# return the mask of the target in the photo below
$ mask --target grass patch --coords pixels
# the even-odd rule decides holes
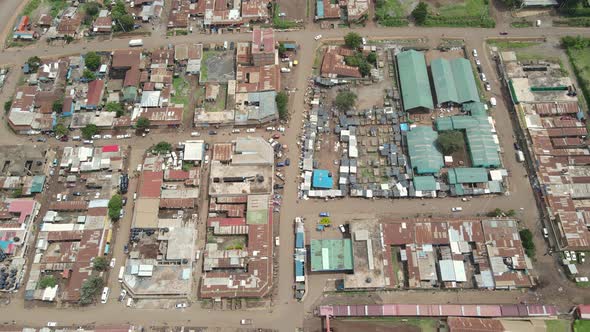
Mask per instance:
[[[64,0],[49,0],[50,6],[50,14],[53,18],[57,17],[60,12],[68,6],[67,2]]]
[[[41,4],[41,0],[30,0],[28,4],[25,7],[22,13],[24,15],[30,16],[39,6]]]
[[[297,23],[295,21],[286,19],[283,17],[279,17],[280,9],[279,4],[275,2],[273,9],[273,27],[276,29],[289,29],[297,27]]]
[[[590,281],[588,282],[577,282],[575,283],[577,287],[584,288],[590,288]]]
[[[408,24],[407,16],[409,15],[409,8],[405,6],[398,0],[381,0],[376,2],[375,7],[375,16],[380,25],[387,26],[407,26]]]
[[[208,76],[207,59],[217,53],[214,51],[205,51],[202,58],[200,72],[200,82],[207,82]]]
[[[577,47],[566,47],[566,52],[573,69],[575,75],[579,84],[584,98],[578,98],[581,102],[582,105],[587,106],[587,103],[590,97],[590,47],[579,48]],[[584,107],[584,111],[587,115],[587,107]]]
[[[489,16],[489,4],[488,0],[466,0],[463,3],[453,4],[443,6],[435,10],[431,9],[424,25],[427,26],[438,26],[461,27],[478,27],[491,28],[495,27],[495,21]]]
[[[523,20],[523,21],[512,22],[510,25],[511,27],[516,28],[526,28],[531,27],[533,26],[533,22]]]
[[[184,77],[177,77],[173,79],[173,85],[175,93],[171,98],[172,103],[177,104],[183,104],[185,108],[189,105],[188,98],[189,83],[186,81]]]
[[[547,332],[556,332],[569,331],[570,327],[570,321],[566,320],[557,319],[555,320],[548,320],[544,322],[546,322]]]
[[[391,323],[391,325],[409,325],[414,326],[420,328],[422,332],[437,332],[438,321],[434,319],[409,318],[389,317],[381,317],[377,318],[371,318],[361,319],[357,318],[349,319],[342,319],[348,321],[371,322],[382,322]]]
[[[527,42],[521,41],[503,40],[499,40],[495,39],[497,40],[488,40],[487,42],[488,44],[496,47],[501,50],[526,48],[538,45],[541,43],[537,42]]]
[[[590,331],[590,320],[576,320],[573,325],[573,331],[576,332],[586,332]]]

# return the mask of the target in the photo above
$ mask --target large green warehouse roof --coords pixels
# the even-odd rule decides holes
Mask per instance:
[[[397,54],[397,64],[402,95],[403,106],[405,111],[420,108],[434,109],[430,86],[424,54],[413,50],[409,50]]]
[[[460,104],[470,102],[478,102],[480,101],[472,69],[468,60],[464,58],[460,58],[449,60],[439,58],[431,61],[431,69],[436,95],[437,104],[449,103],[450,102]]]
[[[410,164],[417,174],[437,174],[444,165],[442,153],[436,147],[438,135],[432,128],[424,126],[417,126],[407,133],[407,137],[408,153],[410,157]]]
[[[311,272],[326,271],[342,271],[353,270],[353,258],[352,243],[350,239],[327,239],[323,240],[312,240],[310,245],[311,253]]]

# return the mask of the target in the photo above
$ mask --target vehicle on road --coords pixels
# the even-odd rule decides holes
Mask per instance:
[[[120,302],[124,302],[123,301],[125,298],[127,294],[127,292],[124,288],[123,291],[122,289],[118,298],[119,303]]]
[[[254,128],[249,128],[245,131],[248,133],[253,133],[257,130]]]
[[[289,68],[283,67],[279,70],[283,73],[287,73],[291,72],[291,69]]]
[[[211,130],[210,132],[209,130],[209,135],[217,135],[217,132],[215,130]]]
[[[508,35],[508,32],[504,31],[500,32],[500,35]]]
[[[321,39],[322,37],[322,35],[320,34],[314,37],[314,38],[316,41]]]
[[[280,184],[276,184],[272,187],[276,190],[279,189],[283,189],[284,187],[284,185]]]
[[[116,263],[116,258],[112,258],[110,262],[110,267],[113,268],[115,267]]]
[[[450,209],[452,210],[450,211],[455,212],[459,212],[463,210],[462,207],[454,207]]]
[[[102,293],[101,298],[101,302],[102,304],[106,304],[108,300],[109,292],[109,287],[104,287]]]
[[[244,319],[240,320],[240,325],[251,325],[253,323],[252,319]]]
[[[119,282],[123,282],[124,273],[125,271],[125,267],[123,266],[121,266],[119,272],[118,276],[118,280]]]
[[[549,236],[547,228],[543,228],[543,235],[545,239],[546,237],[546,240]]]
[[[320,212],[319,215],[321,217],[328,217],[330,216],[329,212]]]
[[[284,167],[285,166],[284,162],[278,162],[276,165],[276,167],[281,168],[279,167]]]
[[[139,47],[143,46],[143,40],[141,39],[131,39],[129,42],[129,47]]]
[[[472,52],[473,56],[476,57],[478,56],[478,53],[476,49],[473,49]]]
[[[234,129],[233,128],[232,133],[239,133],[242,131],[239,129]]]
[[[199,137],[200,135],[200,133],[198,132],[192,132],[191,135],[191,137]]]
[[[485,73],[481,73],[480,76],[480,77],[483,82],[487,82],[487,79]]]
[[[285,162],[285,166],[290,166],[290,158],[286,158],[284,164]]]
[[[80,192],[74,192],[73,195],[76,196],[80,196],[83,194]]]
[[[175,305],[175,308],[180,309],[189,307],[188,306],[188,304],[183,302],[184,303],[179,303]]]
[[[481,62],[477,57],[475,60],[475,64],[478,66],[481,66]]]
[[[497,105],[497,101],[495,97],[491,97],[490,100],[490,104],[493,108],[494,107]]]
[[[487,91],[491,91],[491,86],[489,82],[487,82],[483,85],[485,86],[485,90]]]
[[[280,17],[286,17],[286,13],[282,12],[277,15]]]
[[[45,142],[48,140],[44,137],[37,137],[36,141],[39,142]]]
[[[278,236],[276,237],[275,238],[275,246],[278,246],[276,247],[280,246],[280,237]]]
[[[541,20],[536,20],[536,26],[539,27],[541,26]]]
[[[519,150],[516,150],[516,153],[517,161],[522,163],[523,162],[525,161],[525,157],[523,151]]]
[[[127,300],[126,306],[129,307],[131,307],[132,303],[133,305],[133,301],[132,297],[129,297]]]
[[[55,327],[57,326],[57,322],[48,322],[47,325],[49,327]]]
[[[342,224],[341,223],[338,227],[341,232],[342,233],[346,233],[346,229],[344,225]]]

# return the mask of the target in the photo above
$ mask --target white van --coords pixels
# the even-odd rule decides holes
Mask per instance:
[[[72,140],[76,141],[80,141],[81,139],[81,137],[79,136],[74,136],[73,135]]]
[[[497,105],[497,101],[495,97],[491,97],[490,100],[490,104],[493,108],[494,107]]]
[[[245,131],[248,133],[253,133],[257,130],[254,128],[249,128]]]
[[[278,246],[276,247],[280,246],[280,239],[278,235],[276,238],[275,236],[275,246]]]
[[[133,39],[129,41],[129,47],[139,47],[143,46],[143,40],[141,39]]]
[[[200,135],[200,133],[198,132],[192,132],[191,135],[191,137],[199,137]]]
[[[123,266],[121,266],[119,272],[118,276],[118,280],[121,284],[123,281],[124,274],[125,270],[125,267]]]
[[[109,289],[108,287],[104,287],[103,292],[102,290],[101,301],[102,304],[106,304],[108,300],[109,293]]]

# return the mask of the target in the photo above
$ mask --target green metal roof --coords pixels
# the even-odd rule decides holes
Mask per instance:
[[[450,102],[458,103],[459,99],[450,63],[447,59],[439,58],[433,60],[430,65],[436,96],[437,105]]]
[[[450,117],[440,118],[436,120],[436,127],[438,131],[453,130],[465,130],[466,141],[470,156],[472,166],[477,167],[499,167],[501,164],[498,152],[499,146],[495,140],[492,131],[492,127],[488,120],[488,116],[454,116]]]
[[[415,176],[413,179],[414,185],[414,189],[417,191],[434,191],[437,189],[436,182],[434,176]]]
[[[46,178],[44,175],[38,175],[33,177],[32,182],[31,189],[31,193],[42,193]]]
[[[410,158],[410,163],[417,174],[434,174],[439,172],[444,165],[442,153],[437,149],[436,144],[438,135],[431,127],[421,126],[417,126],[407,133],[407,139],[408,151]]]
[[[483,168],[449,168],[448,171],[448,180],[451,185],[455,184],[466,183],[479,183],[488,182],[488,171]]]
[[[478,90],[476,84],[472,67],[468,59],[462,58],[457,58],[452,60],[451,61],[451,66],[457,92],[460,103],[473,102],[479,102],[480,100]]]
[[[312,240],[310,245],[311,253],[311,272],[324,271],[338,271],[353,270],[353,260],[352,243],[350,239],[327,239],[323,240]]]
[[[486,117],[488,116],[487,112],[485,108],[485,104],[480,102],[470,102],[472,103],[467,103],[463,104],[463,110],[470,113],[472,116],[477,117]]]
[[[424,54],[413,50],[401,52],[397,56],[397,62],[404,109],[406,111],[421,107],[430,109],[434,108]]]

